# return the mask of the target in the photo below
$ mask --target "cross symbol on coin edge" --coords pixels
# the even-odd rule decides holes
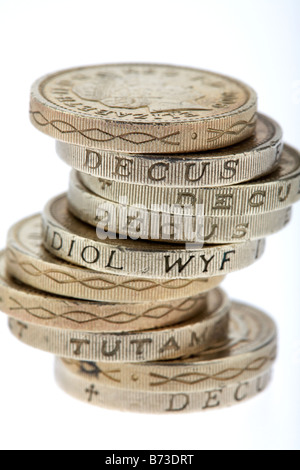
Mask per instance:
[[[99,393],[96,389],[95,391],[95,386],[93,383],[92,385],[84,391],[88,394],[89,394],[88,402],[92,402],[93,398],[93,395],[98,396],[99,394]]]

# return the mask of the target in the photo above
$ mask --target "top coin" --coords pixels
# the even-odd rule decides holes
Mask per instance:
[[[32,88],[30,114],[32,123],[40,130],[58,140],[86,147],[132,153],[170,153],[191,152],[221,148],[240,142],[253,134],[256,122],[257,98],[256,92],[246,85],[234,79],[210,72],[196,69],[164,65],[140,64],[115,64],[70,69],[46,76],[35,82]]]

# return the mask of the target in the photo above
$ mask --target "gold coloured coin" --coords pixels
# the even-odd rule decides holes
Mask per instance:
[[[138,362],[176,358],[192,354],[206,347],[216,341],[224,340],[227,335],[230,304],[228,298],[222,290],[216,289],[212,296],[205,317],[201,314],[186,322],[170,327],[147,331],[111,333],[74,331],[38,326],[24,322],[21,323],[12,318],[8,319],[11,332],[23,342],[28,345],[63,357],[91,361],[118,362]]]
[[[8,236],[6,255],[7,269],[10,274],[23,283],[43,291],[65,297],[88,300],[116,303],[134,303],[168,301],[193,297],[217,287],[224,280],[222,276],[209,278],[195,279],[142,279],[135,276],[131,277],[100,273],[87,269],[74,266],[53,256],[42,247],[42,223],[40,214],[23,220],[12,227]]]
[[[134,206],[138,204],[152,211],[154,206],[162,206],[161,212],[174,213],[176,207],[188,205],[195,207],[202,204],[203,216],[240,216],[252,214],[259,214],[282,209],[292,205],[300,199],[300,155],[299,151],[285,144],[277,169],[269,175],[257,180],[237,185],[209,188],[196,188],[158,187],[142,185],[135,185],[126,183],[109,181],[100,183],[96,180],[92,180],[83,174],[79,176],[83,183],[88,186],[91,191],[105,199],[119,203],[126,198],[126,204]]]
[[[276,357],[277,345],[277,332],[276,327],[272,319],[257,309],[246,305],[234,302],[231,308],[228,335],[225,340],[213,344],[192,357],[173,361],[139,364],[115,364],[112,370],[108,364],[76,361],[64,359],[65,367],[70,369],[73,373],[95,384],[131,390],[145,391],[153,393],[172,392],[193,392],[205,389],[223,388],[230,383],[243,382],[256,377],[271,367]]]
[[[61,195],[49,202],[44,211],[43,215],[44,241],[46,249],[56,256],[69,262],[103,272],[115,273],[121,275],[132,275],[143,278],[170,279],[183,278],[188,279],[223,275],[249,266],[262,256],[265,246],[265,240],[263,239],[236,244],[216,245],[207,246],[200,248],[198,244],[186,245],[175,245],[128,240],[109,239],[101,240],[95,229],[81,222],[68,212],[68,203],[65,195]]]
[[[254,135],[240,143],[220,150],[201,153],[162,155],[132,155],[109,151],[103,151],[69,144],[57,141],[56,146],[58,154],[66,163],[83,173],[83,183],[95,193],[102,194],[102,185],[112,189],[111,181],[159,187],[193,188],[223,186],[231,185],[255,179],[271,172],[277,164],[282,152],[282,130],[276,122],[259,113]]]
[[[250,87],[234,79],[207,71],[173,66],[145,64],[114,64],[64,70],[40,79],[32,86],[30,114],[33,125],[43,132],[59,140],[86,147],[135,153],[167,153],[197,151],[225,147],[241,141],[253,134],[256,122],[257,95]]]
[[[61,389],[71,396],[89,404],[106,408],[132,412],[155,414],[173,414],[214,410],[239,404],[262,393],[270,383],[272,376],[272,370],[268,369],[264,372],[251,379],[229,383],[222,387],[204,388],[193,393],[180,392],[174,393],[153,393],[126,389],[122,389],[112,386],[106,386],[101,383],[91,382],[81,375],[75,374],[69,369],[61,359],[56,358],[55,369],[56,380]]]
[[[101,227],[107,232],[111,224],[116,233],[125,235],[133,233],[141,239],[176,243],[195,242],[197,234],[195,217],[189,216],[183,216],[183,212],[178,215],[168,215],[158,212],[144,210],[139,206],[124,206],[114,202],[108,201],[86,189],[80,180],[80,175],[74,171],[71,175],[68,197],[69,208],[73,214],[84,222],[96,227]],[[263,213],[222,217],[205,216],[201,218],[200,235],[205,244],[214,244],[235,243],[262,238],[275,233],[284,228],[291,219],[292,208],[288,207],[277,211]],[[150,223],[141,225],[146,213]],[[169,222],[170,230],[164,230],[166,222]],[[110,220],[107,215],[114,215]],[[123,217],[125,211],[128,217]]]
[[[56,328],[86,331],[102,331],[106,332],[117,331],[121,332],[147,330],[169,326],[179,323],[200,315],[204,317],[211,299],[215,295],[214,291],[190,298],[179,300],[159,302],[136,303],[128,304],[96,302],[70,299],[65,297],[59,297],[47,294],[29,287],[13,279],[5,273],[6,269],[4,253],[0,253],[0,310],[19,321],[21,329],[23,322]]]

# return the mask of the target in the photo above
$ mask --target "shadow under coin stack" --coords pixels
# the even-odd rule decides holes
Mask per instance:
[[[268,316],[252,307],[231,301],[219,287],[225,275],[251,265],[263,254],[266,236],[281,230],[290,221],[292,204],[299,200],[300,154],[289,146],[283,146],[280,126],[269,118],[257,113],[257,96],[251,88],[234,79],[201,70],[159,65],[122,64],[81,68],[64,71],[42,78],[33,85],[30,114],[32,123],[40,130],[56,139],[58,155],[72,167],[69,192],[50,201],[41,215],[35,215],[16,224],[9,232],[6,252],[1,253],[0,308],[9,315],[10,331],[24,343],[56,355],[56,376],[58,384],[69,394],[92,404],[131,411],[165,413],[207,410],[239,403],[262,392],[269,383],[277,345],[276,325]]]

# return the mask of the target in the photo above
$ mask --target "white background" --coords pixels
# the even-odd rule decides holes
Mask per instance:
[[[0,194],[1,246],[5,245],[7,229],[16,221],[42,209],[47,200],[67,188],[69,169],[55,156],[54,141],[33,129],[28,120],[28,105],[30,85],[39,76],[65,67],[98,63],[135,61],[164,62],[200,67],[228,74],[247,82],[258,91],[260,110],[278,120],[284,128],[286,141],[300,148],[299,118],[300,114],[300,83],[299,30],[300,0],[158,0],[146,1],[136,0],[86,1],[68,0],[0,0],[0,29],[1,59],[0,90],[1,174]],[[267,251],[263,260],[245,271],[229,276],[224,284],[231,296],[255,305],[270,313],[278,323],[280,335],[280,352],[272,385],[263,395],[238,407],[203,414],[159,416],[138,415],[98,409],[75,401],[59,390],[54,381],[52,357],[18,343],[9,333],[5,316],[0,317],[0,447],[8,449],[232,449],[300,449],[299,367],[300,363],[300,248],[299,244],[300,208],[299,204],[295,208],[293,221],[288,228],[268,240]]]

